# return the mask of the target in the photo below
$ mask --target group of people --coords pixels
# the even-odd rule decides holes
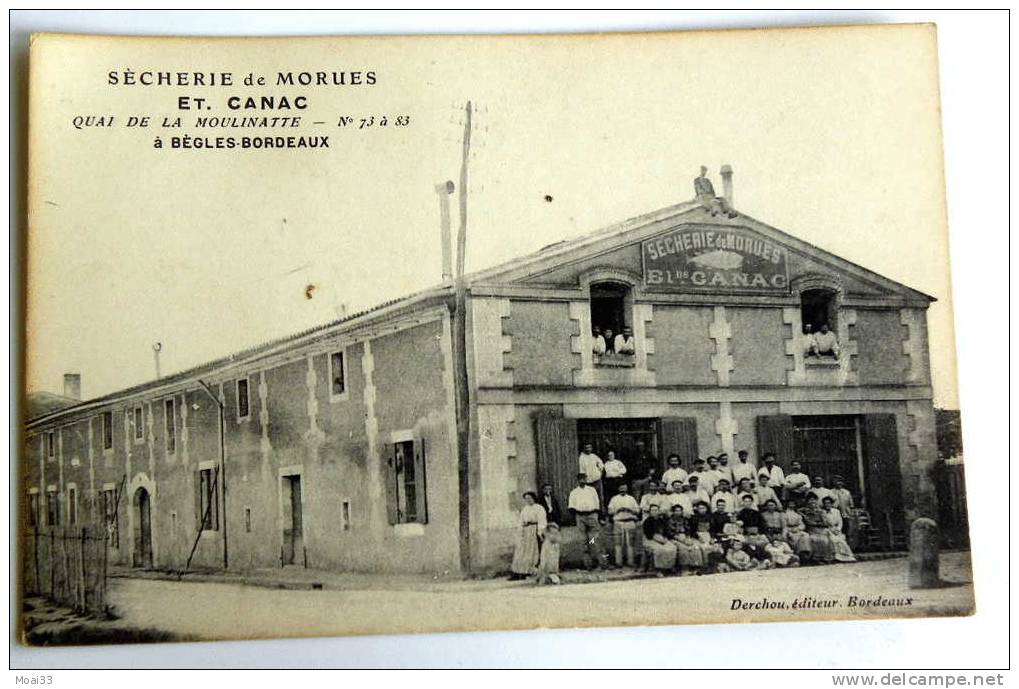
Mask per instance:
[[[840,354],[840,349],[837,336],[834,332],[830,330],[827,323],[822,323],[817,331],[814,331],[813,326],[808,323],[803,326],[803,330],[806,341],[806,354],[810,356],[821,357],[833,357],[838,359]]]
[[[674,574],[686,575],[856,561],[852,548],[857,532],[853,498],[841,476],[832,476],[830,483],[822,476],[808,477],[799,461],[792,461],[787,475],[771,453],[765,454],[760,468],[750,461],[747,451],[739,451],[737,464],[730,465],[727,453],[694,460],[692,471],[685,471],[677,454],[670,455],[660,478],[655,464],[630,485],[625,464],[610,450],[604,462],[589,443],[585,445],[578,459],[577,486],[570,491],[567,506],[583,539],[585,564],[590,569],[607,565],[600,543],[604,528],[611,532],[613,566],[636,568],[661,575]],[[563,516],[550,484],[544,485],[541,496],[527,491],[520,515],[521,528],[511,567],[511,578],[537,577],[539,583],[559,583],[560,525]]]
[[[620,333],[615,334],[610,326],[603,329],[596,325],[592,327],[593,353],[600,356],[613,355],[632,356],[635,352],[635,345],[632,330],[629,326],[623,326]]]

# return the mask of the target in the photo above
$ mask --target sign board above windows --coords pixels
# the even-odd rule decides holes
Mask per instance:
[[[788,293],[789,283],[786,249],[754,232],[743,228],[721,228],[717,226],[689,225],[641,242],[644,284],[648,291]]]

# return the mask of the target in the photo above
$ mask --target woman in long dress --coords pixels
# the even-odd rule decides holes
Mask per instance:
[[[807,532],[803,518],[791,502],[786,504],[786,508],[783,514],[785,525],[784,535],[785,539],[796,554],[803,560],[808,559],[812,554],[811,538]]]
[[[830,496],[824,498],[822,503],[825,520],[833,547],[835,560],[841,562],[855,562],[856,560],[843,530],[843,518],[841,512],[835,505],[835,499]]]
[[[656,573],[661,575],[665,572],[674,571],[677,557],[677,549],[675,544],[668,540],[666,536],[667,528],[667,522],[660,513],[657,505],[652,505],[649,515],[642,525],[644,537],[644,548]]]
[[[813,562],[830,563],[834,558],[834,548],[824,512],[820,508],[817,494],[811,491],[807,495],[805,506],[799,510],[809,535]]]
[[[534,574],[540,558],[540,541],[543,537],[546,529],[546,509],[537,503],[537,495],[533,492],[529,491],[523,494],[524,506],[520,512],[520,530],[511,566],[511,579],[520,579]]]

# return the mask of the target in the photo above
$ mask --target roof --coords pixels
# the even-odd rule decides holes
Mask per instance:
[[[45,391],[29,392],[26,397],[26,405],[27,409],[26,418],[31,419],[47,415],[79,404],[81,400]]]

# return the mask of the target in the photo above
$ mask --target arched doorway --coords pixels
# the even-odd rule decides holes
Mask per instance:
[[[151,568],[153,564],[151,524],[151,504],[149,492],[143,487],[139,487],[135,492],[133,499],[135,539],[133,566],[143,568]]]

